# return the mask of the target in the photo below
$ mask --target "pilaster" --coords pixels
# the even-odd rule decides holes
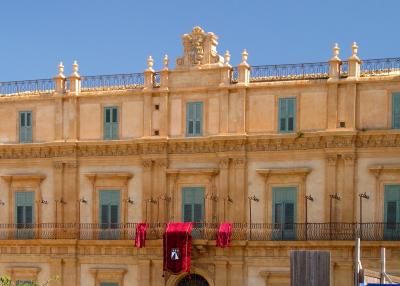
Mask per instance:
[[[150,286],[151,264],[151,261],[148,259],[139,259],[138,264],[138,276],[137,274],[138,279],[136,285],[146,286]],[[161,280],[162,280],[161,276],[160,279]]]
[[[343,199],[341,203],[344,205],[344,209],[341,211],[342,215],[342,222],[357,222],[357,194],[355,188],[355,180],[354,176],[355,172],[355,163],[356,161],[354,153],[347,153],[343,155],[344,163],[344,186]]]
[[[246,158],[235,158],[231,160],[233,165],[234,186],[233,190],[234,210],[231,217],[232,221],[237,222],[246,222],[246,212],[247,206],[246,208],[247,199],[246,176]]]
[[[54,210],[55,214],[54,219],[56,223],[60,223],[62,220],[62,211],[60,210],[59,203],[61,200],[63,192],[64,183],[63,182],[63,163],[60,161],[57,161],[53,162],[53,183],[54,197],[56,206]]]
[[[230,209],[229,203],[230,205],[229,196],[229,158],[221,158],[219,162],[219,182],[218,195],[220,199],[219,200],[219,207],[217,208],[218,212],[218,217],[222,220],[227,221],[229,218],[229,207]]]
[[[152,212],[153,204],[148,202],[153,196],[152,174],[152,170],[153,162],[151,159],[145,159],[142,161],[142,165],[143,171],[142,170],[143,190],[143,212],[142,216],[144,220],[149,222],[153,222],[152,217]],[[146,203],[147,205],[147,215],[146,212]]]
[[[330,194],[332,194],[336,193],[336,188],[337,166],[337,154],[332,153],[334,154],[328,154],[326,158],[326,182],[325,203],[325,220],[323,221],[329,221]]]
[[[229,283],[230,281],[229,285],[232,286],[242,286],[244,285],[243,268],[243,261],[236,261],[232,260],[230,261],[229,262]]]
[[[63,282],[63,286],[76,286],[77,284],[77,280],[80,280],[80,277],[77,277],[77,258],[75,257],[70,257],[66,258],[63,258],[64,265],[63,266],[63,279],[62,277]]]
[[[77,222],[77,203],[79,191],[78,186],[78,177],[79,165],[77,161],[70,161],[65,163],[64,176],[65,180],[64,181],[64,186],[62,196],[62,200],[66,203],[61,203],[62,214],[63,213],[61,222],[66,223],[73,223]]]
[[[216,261],[214,262],[215,266],[215,285],[222,286],[227,286],[228,273],[227,272],[227,265],[228,265],[227,261]]]

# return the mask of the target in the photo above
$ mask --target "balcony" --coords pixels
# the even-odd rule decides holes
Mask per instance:
[[[400,241],[400,223],[365,223],[361,224],[355,223],[319,223],[275,224],[253,223],[254,224],[240,223],[233,223],[232,240],[253,241],[318,241],[341,240],[345,241],[353,240],[359,237],[365,241]],[[22,225],[12,224],[0,224],[0,240],[27,240],[42,239],[46,240],[65,239],[90,240],[134,240],[135,236],[135,231],[137,223],[130,223],[110,225],[105,226],[100,224],[84,223],[79,224],[71,223],[45,223],[41,224],[26,224]],[[195,223],[192,232],[193,239],[211,240],[215,240],[219,224],[217,223]],[[150,223],[147,232],[147,240],[156,240],[161,239],[165,230],[166,224],[162,223]]]

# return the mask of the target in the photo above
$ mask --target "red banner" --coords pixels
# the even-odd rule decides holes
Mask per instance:
[[[219,227],[217,235],[216,246],[223,248],[229,246],[231,240],[232,230],[232,224],[230,223],[221,223]]]
[[[135,241],[135,245],[137,248],[141,248],[145,246],[146,235],[147,227],[147,223],[138,223],[136,226]]]
[[[168,223],[166,231],[163,238],[164,264],[164,271],[168,271],[174,274],[178,274],[182,272],[190,272],[191,251],[192,243],[192,238],[191,234],[192,228],[192,223]]]

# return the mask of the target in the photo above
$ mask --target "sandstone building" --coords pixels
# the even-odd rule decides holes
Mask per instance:
[[[42,282],[56,275],[60,276],[59,286],[190,285],[185,275],[162,277],[162,241],[163,223],[169,221],[195,221],[192,272],[199,285],[289,285],[289,251],[293,249],[319,249],[332,251],[331,285],[339,286],[352,285],[354,238],[361,236],[363,266],[378,270],[380,247],[387,247],[387,272],[400,275],[400,58],[361,60],[354,42],[348,59],[341,61],[337,44],[333,49],[333,57],[327,62],[303,64],[249,66],[247,52],[243,51],[241,64],[231,67],[229,51],[222,56],[217,53],[218,37],[197,27],[183,37],[183,54],[170,69],[168,57],[163,58],[163,70],[153,71],[153,60],[150,56],[145,73],[80,77],[76,61],[71,76],[64,76],[64,67],[60,63],[58,75],[51,79],[0,83],[0,274],[8,274],[17,281],[38,280]],[[229,248],[215,248],[215,228],[222,221],[234,222],[233,240]],[[137,250],[133,244],[135,222],[151,222],[145,247]]]

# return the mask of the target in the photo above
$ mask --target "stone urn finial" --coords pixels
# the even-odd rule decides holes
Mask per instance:
[[[60,62],[58,66],[58,76],[61,77],[65,77],[64,74],[64,66],[62,62]]]
[[[228,49],[225,53],[224,58],[226,66],[227,65],[229,65],[231,59],[231,55]]]
[[[79,66],[77,60],[74,60],[73,65],[73,71],[72,76],[79,77],[79,72],[78,74]]]
[[[248,58],[248,53],[246,49],[244,49],[242,53],[242,63],[246,63]]]
[[[169,59],[167,54],[166,54],[163,59],[163,61],[164,69],[168,69]]]
[[[358,51],[358,46],[356,42],[353,42],[352,47],[352,55],[353,57],[357,57]]]
[[[151,70],[153,69],[154,61],[152,57],[153,56],[149,56],[147,60],[148,69]]]

